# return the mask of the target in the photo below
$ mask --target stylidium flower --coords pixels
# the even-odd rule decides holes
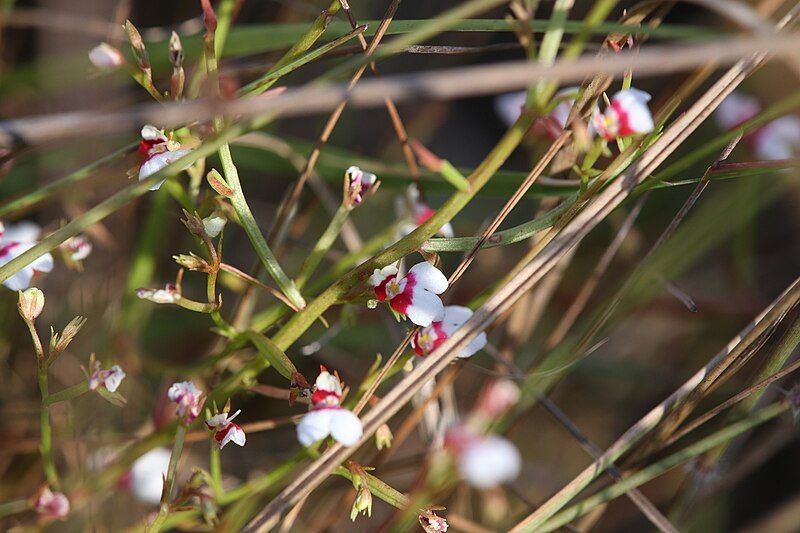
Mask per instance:
[[[242,412],[238,409],[234,414],[229,416],[226,412],[219,413],[214,415],[205,421],[208,428],[213,431],[215,440],[218,444],[221,450],[227,443],[232,442],[240,446],[244,446],[246,441],[246,436],[240,425],[231,421]]]
[[[74,262],[81,261],[85,259],[91,254],[93,247],[90,241],[84,235],[77,235],[72,237],[60,245],[60,248],[65,251],[70,259]]]
[[[344,191],[346,203],[351,206],[356,206],[363,202],[367,195],[374,192],[380,184],[375,174],[364,171],[356,166],[350,166],[345,172],[345,178]]]
[[[744,136],[744,140],[749,144],[754,154],[761,160],[777,160],[794,158],[800,151],[800,117],[793,115],[787,115],[772,121],[761,127],[751,131]],[[761,112],[761,106],[755,98],[734,92],[724,99],[715,112],[715,118],[719,126],[725,130],[730,130],[753,118]]]
[[[479,489],[489,489],[513,480],[518,476],[521,468],[521,458],[518,450],[508,439],[495,435],[484,435],[476,434],[474,430],[463,425],[458,425],[448,430],[445,437],[445,445],[456,457],[456,463],[461,477],[472,486]]]
[[[761,106],[757,99],[737,92],[733,92],[724,99],[717,108],[714,113],[715,120],[722,130],[729,130],[734,128],[753,118],[761,112]]]
[[[170,450],[163,448],[154,448],[141,456],[134,461],[129,472],[120,479],[121,486],[130,490],[135,498],[147,504],[155,505],[160,502],[163,485],[163,480],[167,473],[171,454]]]
[[[602,137],[608,141],[619,138],[651,132],[654,128],[653,118],[647,104],[651,97],[647,92],[632,88],[620,91],[613,96],[609,105],[603,113],[596,109],[592,117],[591,127]]]
[[[561,90],[554,95],[554,99],[559,101],[546,118],[536,120],[533,130],[537,135],[546,135],[553,139],[557,138],[563,131],[566,126],[568,118],[580,88],[573,86]],[[512,126],[519,118],[523,110],[527,96],[527,90],[497,96],[494,101],[495,111],[502,121],[508,127]]]
[[[448,531],[449,525],[444,517],[440,517],[432,510],[424,510],[418,517],[419,522],[425,533],[443,533]]]
[[[298,441],[305,446],[309,446],[329,436],[333,437],[338,442],[347,447],[355,445],[360,439],[363,433],[361,421],[356,415],[341,406],[342,388],[338,378],[331,374],[323,367],[322,371],[317,378],[314,391],[311,397],[311,407],[298,424],[297,429]]]
[[[176,303],[181,299],[181,295],[176,286],[172,284],[167,284],[164,289],[141,288],[136,290],[136,294],[138,298],[161,304],[172,304]]]
[[[202,392],[190,381],[186,381],[173,384],[168,391],[168,398],[172,401],[177,404],[177,414],[183,423],[188,424],[192,422],[198,415],[202,406]]]
[[[33,500],[33,508],[39,514],[49,518],[56,518],[60,519],[64,518],[68,515],[70,508],[69,499],[62,493],[53,491],[46,485],[39,489]]]
[[[473,313],[470,309],[460,306],[446,306],[441,320],[432,322],[429,326],[418,330],[412,338],[411,343],[413,349],[419,356],[426,356],[437,348],[469,319]],[[481,332],[457,355],[461,358],[468,358],[483,348],[487,342],[486,334]]]
[[[4,265],[17,257],[35,245],[38,241],[42,229],[37,225],[28,221],[6,226],[0,223],[0,266]],[[49,253],[45,253],[3,281],[3,285],[12,290],[23,290],[28,288],[33,280],[41,273],[50,272],[53,267],[53,256]]]
[[[126,377],[126,373],[117,365],[112,366],[109,370],[101,370],[99,360],[95,365],[95,369],[93,373],[90,377],[88,383],[89,390],[95,390],[101,385],[106,388],[109,392],[116,392],[123,379]]]
[[[141,181],[145,179],[188,154],[190,150],[180,148],[180,144],[168,138],[163,131],[151,125],[146,125],[142,128],[141,135],[142,139],[139,145],[139,151],[145,158],[140,167],[138,179]],[[151,191],[158,190],[166,179],[154,184],[150,187]]]
[[[404,197],[398,197],[396,203],[396,211],[399,218],[405,221],[400,230],[402,236],[407,235],[426,222],[437,212],[420,199],[420,194],[418,188],[413,184],[408,187]],[[454,237],[454,233],[451,223],[445,223],[436,233],[442,237],[449,238]]]
[[[91,63],[96,67],[102,69],[109,69],[116,68],[124,64],[125,61],[120,51],[107,43],[104,42],[91,49],[88,55]]]
[[[444,292],[448,286],[448,281],[442,272],[428,262],[422,262],[413,266],[403,278],[397,279],[398,269],[392,265],[380,269],[375,269],[369,280],[379,301],[388,301],[390,305],[396,312],[409,318],[414,324],[424,327],[430,326],[434,321],[444,319],[444,305],[438,295]]]

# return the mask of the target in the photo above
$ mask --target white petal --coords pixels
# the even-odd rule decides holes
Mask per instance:
[[[446,223],[440,228],[438,232],[442,237],[447,238],[453,238],[454,236],[454,231],[452,226],[449,222],[447,223]]]
[[[650,101],[651,95],[644,91],[633,88],[629,88],[618,92],[614,95],[613,100],[623,102],[627,105],[631,102],[636,102],[640,104],[645,104]]]
[[[133,463],[131,470],[131,490],[136,498],[146,503],[155,505],[159,503],[163,485],[162,476],[167,473],[171,452],[165,448],[156,448],[144,454]]]
[[[480,489],[490,488],[512,480],[518,476],[521,466],[521,459],[517,448],[507,439],[492,435],[493,436],[482,437],[467,445],[466,449],[459,456],[459,470],[463,478],[471,485]]]
[[[52,256],[50,253],[46,253],[41,256],[30,263],[29,267],[37,271],[42,272],[50,272],[54,265],[54,261]]]
[[[15,241],[23,243],[33,243],[37,242],[41,234],[41,229],[39,225],[29,221],[23,221],[18,223],[6,226],[3,234],[2,235],[2,241],[6,242]]]
[[[331,415],[334,409],[320,409],[309,411],[301,420],[297,426],[297,436],[300,443],[304,446],[309,446],[327,437],[331,431]]]
[[[784,116],[773,121],[764,126],[755,138],[755,143],[754,150],[757,156],[763,160],[776,160],[793,158],[796,154],[800,153],[800,119],[796,116]]]
[[[142,139],[151,141],[160,140],[166,141],[167,139],[163,131],[159,129],[152,125],[147,124],[143,127],[141,131],[141,135]]]
[[[485,332],[480,332],[458,355],[459,358],[466,358],[470,357],[485,347],[487,343],[487,337]]]
[[[415,289],[419,288],[423,288],[436,294],[442,294],[448,287],[448,283],[447,279],[441,271],[426,261],[415,265],[409,270],[409,274],[413,273],[416,280],[416,284]]]
[[[226,413],[219,413],[206,420],[206,425],[213,429],[220,428],[228,423],[228,418]]]
[[[398,270],[396,266],[392,264],[382,268],[383,269],[375,269],[372,275],[370,276],[369,281],[372,286],[375,287],[379,286],[385,279],[398,273]]]
[[[522,109],[525,103],[527,94],[525,90],[520,92],[508,93],[497,96],[494,100],[494,105],[495,111],[502,121],[509,127],[514,124],[521,114]]]
[[[12,275],[3,282],[3,285],[14,291],[23,290],[29,288],[33,275],[33,270],[28,267],[24,267],[24,268]]]
[[[188,154],[190,150],[177,150],[170,152],[163,152],[155,155],[141,165],[139,173],[139,181],[142,181]],[[150,191],[158,190],[166,179],[150,186]]]
[[[126,374],[118,365],[114,365],[106,378],[104,383],[107,390],[112,393],[116,391],[123,380],[126,376]]]
[[[337,378],[328,372],[321,372],[316,379],[315,384],[318,390],[333,392],[340,395],[342,394],[341,384]]]
[[[344,446],[348,447],[356,444],[360,439],[363,433],[363,428],[360,420],[357,416],[347,409],[342,408],[333,410],[332,411],[330,432],[333,438]]]
[[[443,327],[445,331],[449,335],[466,322],[472,315],[473,311],[467,307],[451,305],[444,308]]]
[[[227,435],[228,440],[240,446],[244,446],[246,442],[246,436],[243,430],[238,426],[234,426],[232,430]]]
[[[729,95],[723,100],[714,113],[714,117],[721,129],[728,130],[743,123],[757,115],[762,108],[756,99],[736,92]]]
[[[440,320],[444,314],[444,306],[439,296],[421,288],[415,287],[412,293],[412,302],[406,309],[406,314],[413,323],[419,326],[426,327],[430,326],[433,321]]]

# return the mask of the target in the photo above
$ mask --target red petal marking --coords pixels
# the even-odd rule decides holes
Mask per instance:
[[[436,350],[448,337],[447,333],[443,330],[443,322],[433,322],[432,326],[438,338],[434,342],[434,346],[431,352]]]
[[[391,307],[401,314],[406,316],[408,307],[413,304],[413,289],[416,284],[416,278],[414,272],[410,272],[405,276],[406,284],[402,293],[399,294],[392,298],[390,302]]]
[[[139,153],[143,155],[146,158],[145,161],[151,157],[150,150],[157,144],[159,144],[164,141],[148,140],[144,140],[144,139],[140,141],[138,149]]]
[[[337,402],[341,399],[341,395],[336,392],[318,389],[312,394],[311,399],[312,403],[316,405],[317,404],[325,401],[329,397],[334,397]]]
[[[227,435],[233,428],[233,424],[231,423],[215,433],[215,440],[218,442],[222,442]]]
[[[374,287],[374,291],[378,300],[382,302],[386,300],[387,295],[386,294],[386,286],[388,283],[396,278],[396,275],[391,275],[384,279],[378,286]]]
[[[617,137],[625,137],[637,133],[631,128],[630,121],[630,117],[627,109],[623,108],[618,101],[612,102],[612,108],[617,112],[619,125]]]
[[[0,247],[0,257],[3,257],[16,247],[20,245],[20,242],[14,241],[8,243],[1,246]]]
[[[430,207],[423,204],[419,204],[422,208],[416,218],[415,222],[418,226],[424,223],[428,220],[435,214],[435,210]]]
[[[422,347],[419,343],[419,337],[421,334],[421,330],[418,330],[412,338],[411,344],[413,349],[418,356],[422,356],[426,355]]]

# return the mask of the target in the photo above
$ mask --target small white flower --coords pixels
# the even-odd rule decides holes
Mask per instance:
[[[213,215],[202,219],[203,226],[207,234],[212,238],[216,238],[222,231],[226,224],[227,220],[221,217]]]
[[[182,422],[187,424],[192,422],[198,415],[202,406],[202,392],[189,380],[184,382],[178,382],[173,384],[168,391],[168,398],[172,401],[177,404],[177,413]]]
[[[342,389],[339,380],[324,369],[317,378],[315,390],[312,395],[311,400],[312,404],[309,412],[304,415],[297,427],[297,434],[299,442],[306,447],[330,436],[338,442],[345,446],[353,446],[359,441],[363,433],[363,428],[360,420],[355,414],[339,405],[342,395]]]
[[[133,462],[129,475],[130,489],[135,497],[144,503],[154,505],[159,504],[163,487],[163,477],[167,475],[171,452],[165,448],[156,448],[149,451]]]
[[[507,379],[499,379],[491,382],[484,388],[476,403],[475,410],[476,412],[487,419],[491,420],[503,415],[520,400],[520,391],[518,386],[513,382]]]
[[[102,69],[107,69],[116,68],[120,66],[124,63],[124,59],[120,51],[117,49],[104,42],[91,49],[88,55],[91,63],[96,67]]]
[[[651,97],[647,92],[631,88],[620,91],[613,96],[610,104],[602,113],[595,109],[592,119],[591,125],[594,130],[607,141],[638,134],[648,133],[654,130],[653,118],[647,104]]]
[[[737,92],[733,92],[724,99],[717,108],[714,113],[714,118],[722,130],[729,130],[738,126],[759,114],[761,110],[761,106],[755,98],[741,94]]]
[[[225,412],[216,414],[206,420],[206,424],[214,433],[215,440],[218,444],[220,449],[223,449],[227,443],[233,442],[239,446],[244,446],[246,442],[246,436],[242,428],[237,424],[232,422],[234,418],[240,414],[242,410],[237,410],[233,415],[229,416]]]
[[[172,304],[177,303],[181,298],[181,294],[173,284],[167,284],[164,289],[159,289],[143,288],[137,289],[136,294],[138,298],[161,304]]]
[[[538,134],[545,134],[554,139],[561,133],[566,126],[567,120],[575,101],[575,96],[581,88],[572,86],[561,90],[554,95],[554,100],[560,100],[553,109],[545,121],[538,122],[533,131]],[[495,111],[506,126],[510,127],[517,121],[521,114],[527,98],[527,91],[518,91],[497,96],[494,101]]]
[[[526,90],[498,95],[494,100],[494,105],[495,111],[503,123],[509,128],[517,121],[521,114],[526,101],[527,95]]]
[[[437,212],[420,199],[420,194],[418,188],[412,183],[407,189],[404,197],[398,197],[396,200],[396,211],[398,218],[405,221],[400,230],[401,236],[406,236],[433,216]],[[446,223],[438,230],[437,235],[447,238],[455,237],[451,223]]]
[[[142,139],[139,145],[139,151],[145,158],[140,167],[138,179],[142,181],[174,162],[189,154],[191,150],[184,149],[180,149],[180,144],[171,140],[165,135],[163,131],[151,125],[146,125],[142,128],[141,135]],[[166,179],[150,186],[151,191],[158,190]]]
[[[4,227],[0,222],[0,266],[6,264],[34,246],[38,241],[42,230],[38,225],[27,221]],[[23,290],[28,288],[37,274],[51,271],[53,267],[53,256],[49,253],[45,253],[3,281],[3,285],[12,290]]]
[[[84,235],[77,235],[72,237],[63,243],[60,247],[68,253],[71,260],[76,262],[84,260],[91,254],[93,247],[90,241]]]
[[[345,175],[346,183],[347,187],[346,191],[347,197],[352,205],[357,205],[361,203],[365,197],[376,185],[378,181],[376,175],[362,170],[356,166],[351,166],[346,170]]]
[[[432,352],[464,324],[473,314],[470,309],[460,306],[446,306],[444,310],[443,319],[432,322],[430,326],[423,328],[415,333],[411,343],[413,348],[418,355],[425,356]],[[461,358],[466,358],[471,356],[482,349],[487,343],[486,333],[481,332],[457,355]]]
[[[488,489],[516,479],[521,469],[521,458],[518,450],[511,442],[504,438],[494,435],[476,437],[469,440],[458,455],[458,466],[461,476],[472,486],[479,489]]]
[[[117,365],[112,366],[110,370],[101,370],[99,361],[98,363],[97,361],[95,370],[89,380],[88,385],[90,390],[95,390],[101,385],[105,387],[109,392],[116,392],[116,391],[123,380],[126,376],[126,373]]]
[[[763,126],[752,135],[752,144],[755,155],[762,160],[773,160],[790,159],[797,156],[800,151],[800,117],[793,115],[787,115],[774,120]]]
[[[442,319],[444,314],[444,305],[438,295],[444,292],[448,286],[448,281],[442,272],[432,265],[426,262],[422,262],[412,267],[404,278],[397,279],[397,269],[393,266],[376,269],[370,279],[370,283],[373,287],[378,301],[384,301],[388,300],[391,307],[400,314],[408,317],[414,324],[424,327],[430,326],[433,321]]]

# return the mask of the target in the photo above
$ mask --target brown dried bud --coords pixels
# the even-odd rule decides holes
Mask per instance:
[[[51,327],[50,354],[51,361],[64,351],[74,338],[79,332],[86,322],[85,317],[77,316],[70,321],[60,334],[55,333]]]
[[[150,68],[149,57],[140,33],[134,25],[128,20],[126,20],[124,27],[133,51],[139,65],[142,69],[149,72]]]

